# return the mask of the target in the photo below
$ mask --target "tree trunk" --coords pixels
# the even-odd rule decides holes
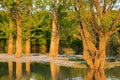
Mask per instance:
[[[105,52],[107,39],[107,35],[102,35],[102,33],[99,37],[98,36],[99,40],[96,39],[98,43],[97,45],[99,46],[96,46],[96,45],[92,39],[92,38],[89,32],[85,23],[83,21],[81,25],[82,27],[80,29],[81,36],[83,44],[83,54],[84,58],[87,63],[89,68],[92,69],[100,69],[104,68],[105,60],[106,59]]]
[[[99,42],[99,48],[96,51],[92,51],[92,49],[88,49],[86,48],[85,43],[83,43],[83,46],[84,46],[84,51],[83,51],[84,53],[83,54],[84,55],[84,58],[87,63],[90,69],[103,69],[105,67],[104,65],[105,65],[106,55],[105,52],[107,51],[105,50],[106,49],[106,42],[107,42],[107,38],[101,38]],[[92,45],[91,48],[94,48]],[[89,41],[87,43],[90,43]],[[84,41],[83,41],[84,42]],[[92,43],[92,42],[91,42]]]
[[[53,17],[52,22],[52,26],[51,39],[50,47],[49,56],[56,57],[58,54],[59,52],[58,48],[59,50],[59,33],[57,23],[57,14],[54,10],[53,12]]]
[[[80,29],[81,38],[83,43],[83,54],[84,58],[87,63],[87,64],[90,69],[94,69],[93,59],[93,55],[96,51],[96,48],[92,41],[92,38],[89,32],[88,32],[86,24],[83,22],[79,24],[82,26]]]
[[[13,35],[14,34],[10,33],[8,43],[8,55],[12,55],[13,51]],[[10,30],[14,29],[13,28],[13,25],[11,21],[9,22]]]
[[[99,42],[99,46],[98,50],[94,59],[94,65],[96,69],[102,69],[106,67],[104,66],[106,61],[106,50],[107,40],[107,36],[105,35],[101,37],[100,36]]]
[[[17,20],[17,33],[16,46],[16,56],[17,58],[21,57],[22,51],[22,30],[20,26],[20,24],[21,24],[19,20]]]
[[[30,40],[31,39],[27,39],[26,42],[26,46],[25,50],[26,56],[30,56],[30,54],[31,50],[29,49],[31,49]]]

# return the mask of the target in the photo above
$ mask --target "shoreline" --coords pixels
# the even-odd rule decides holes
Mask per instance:
[[[24,55],[23,53],[21,58],[17,58],[16,59],[15,54],[11,55],[5,54],[0,54],[0,62],[23,62],[21,63],[29,62],[33,63],[31,62],[44,63],[54,62],[56,65],[65,67],[80,68],[87,68],[86,64],[85,66],[85,61],[81,61],[77,60],[78,61],[70,60],[75,58],[79,59],[83,59],[82,58],[80,55],[76,56],[77,55],[73,56],[75,55],[71,56],[65,56],[61,55],[57,57],[50,57],[46,55],[38,54],[32,54],[29,56],[25,56],[25,53]],[[106,68],[112,68],[116,66],[120,66],[120,62],[106,62],[105,67]]]

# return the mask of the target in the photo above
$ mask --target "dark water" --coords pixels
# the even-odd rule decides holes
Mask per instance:
[[[116,67],[111,69],[109,69],[98,71],[92,71],[92,70],[90,71],[86,69],[79,69],[63,67],[60,67],[51,62],[50,64],[48,63],[33,63],[25,62],[27,63],[15,62],[10,62],[6,63],[0,62],[0,80],[120,80],[120,67]]]

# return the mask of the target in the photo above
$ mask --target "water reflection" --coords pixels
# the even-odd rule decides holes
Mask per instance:
[[[16,80],[21,80],[22,76],[22,63],[20,62],[16,62]]]
[[[8,66],[9,74],[9,80],[13,80],[13,62],[8,62]]]
[[[60,76],[59,78],[60,72],[60,67],[55,64],[56,63],[50,62],[50,64],[51,76],[52,80],[60,80]]]
[[[25,80],[30,80],[30,62],[26,62],[25,65],[26,63],[26,71],[27,79]]]
[[[85,77],[84,80],[106,80],[105,71],[104,69],[100,70],[90,70]]]
[[[24,63],[18,62],[9,62],[5,63],[1,62],[0,65],[0,80],[120,80],[120,67],[117,67],[104,70],[106,71],[102,70],[98,71],[99,70],[92,70],[88,71],[88,69],[75,68],[67,67],[62,67],[58,66],[55,64],[51,62],[49,63],[51,64],[47,63],[32,63],[28,62]]]

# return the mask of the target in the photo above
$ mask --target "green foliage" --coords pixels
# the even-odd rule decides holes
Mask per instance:
[[[108,42],[108,49],[107,47],[108,50],[107,54],[110,55],[114,56],[118,54],[119,54],[120,42],[119,43],[120,36],[120,32],[116,33],[112,35],[111,36],[109,41]],[[116,35],[117,34],[119,35]]]
[[[42,45],[47,45],[47,42],[45,42],[50,40],[50,32],[51,20],[51,16],[49,11],[39,11],[34,14],[34,18],[36,18],[35,23],[36,21],[37,26],[36,29],[35,27],[33,31],[31,31],[31,37],[32,41],[35,41],[36,39],[40,41],[36,43]]]
[[[101,24],[102,22],[103,29],[106,33],[107,30],[108,32],[110,28],[113,23],[113,21],[115,21],[117,17],[117,11],[112,11],[114,12],[109,12],[111,13],[107,14],[107,16],[103,16],[101,19]]]
[[[106,15],[103,15],[100,19],[102,25],[101,29],[99,29],[98,24],[98,16],[96,11],[93,12],[95,16],[95,25],[91,24],[93,16],[92,12],[90,10],[90,5],[88,0],[81,0],[81,6],[76,6],[79,4],[77,0],[76,3],[76,5],[74,5],[74,0],[57,0],[56,6],[53,6],[53,0],[20,0],[20,13],[21,25],[23,33],[22,36],[23,40],[29,39],[30,37],[32,45],[38,44],[39,45],[46,45],[48,48],[49,44],[51,35],[51,25],[52,15],[51,13],[54,8],[57,12],[58,20],[58,24],[60,35],[60,46],[65,47],[70,47],[74,46],[81,47],[82,44],[79,37],[79,39],[75,36],[79,36],[80,38],[80,33],[78,25],[78,18],[77,14],[83,15],[79,17],[87,22],[86,23],[89,27],[90,34],[92,34],[93,38],[96,38],[94,32],[92,31],[96,30],[107,32],[110,28],[113,23],[116,19],[118,11],[112,11]],[[4,10],[0,10],[0,39],[2,38],[7,39],[12,33],[15,37],[16,35],[16,21],[15,23],[16,18],[15,18],[17,10],[16,9],[16,4],[15,0],[0,0],[0,7]],[[9,27],[9,21],[13,22],[14,28],[12,31]],[[80,8],[79,12],[75,12],[74,6],[80,7]],[[111,44],[115,44],[113,48],[119,43],[117,42],[111,41]],[[112,1],[114,0],[110,0],[109,2]],[[117,25],[115,28],[118,27]],[[97,32],[99,31],[95,31]]]

